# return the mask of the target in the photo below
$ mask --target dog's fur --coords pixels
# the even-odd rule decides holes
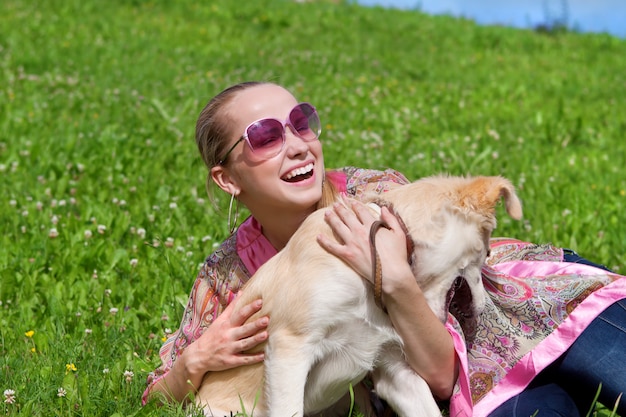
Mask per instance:
[[[261,267],[246,285],[242,295],[236,301],[239,308],[258,298],[263,298],[263,310],[257,315],[270,315],[269,341],[255,350],[265,349],[266,359],[263,363],[207,374],[197,394],[196,403],[204,407],[207,415],[228,416],[244,407],[247,412],[254,410],[254,416],[301,416],[318,412],[330,406],[346,394],[351,384],[355,385],[373,370],[376,391],[401,417],[438,416],[440,411],[426,383],[404,362],[401,341],[386,314],[375,305],[372,286],[346,264],[319,246],[315,238],[320,232],[332,237],[332,231],[323,218],[323,210],[318,210],[304,222],[283,250]],[[378,203],[390,204],[405,224],[415,247],[411,256],[413,272],[432,309],[443,323],[447,319],[451,288],[457,286],[459,277],[464,279],[471,292],[472,306],[464,311],[475,318],[484,306],[485,296],[481,281],[481,268],[488,252],[490,236],[496,225],[495,208],[501,197],[505,200],[507,214],[516,219],[522,218],[521,204],[510,182],[502,177],[480,177],[470,178],[437,176],[423,179],[377,196]]]

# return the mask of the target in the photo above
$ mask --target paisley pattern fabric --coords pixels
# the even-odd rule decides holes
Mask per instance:
[[[562,262],[562,250],[551,245],[538,245],[511,239],[493,239],[491,243],[491,254],[483,268],[483,282],[488,295],[486,306],[479,318],[478,326],[471,336],[466,335],[468,374],[472,407],[456,407],[454,394],[451,404],[451,415],[470,416],[485,416],[503,402],[520,392],[543,369],[559,357],[594,318],[613,302],[626,297],[626,279],[620,275],[586,265]]]

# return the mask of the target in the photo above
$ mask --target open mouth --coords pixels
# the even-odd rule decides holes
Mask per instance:
[[[457,320],[461,326],[466,337],[471,337],[477,331],[477,322],[478,318],[474,309],[473,296],[469,285],[465,279],[459,276],[454,281],[446,296],[446,305],[447,309]]]
[[[289,172],[280,178],[285,182],[294,183],[299,182],[311,178],[314,172],[313,167],[314,169],[314,163],[310,163],[305,166],[297,168]]]

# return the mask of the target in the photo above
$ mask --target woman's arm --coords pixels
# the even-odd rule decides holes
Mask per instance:
[[[207,372],[218,371],[255,363],[263,361],[264,353],[248,354],[241,353],[263,342],[268,339],[267,326],[270,318],[264,316],[250,323],[245,323],[250,317],[262,308],[262,300],[256,300],[234,312],[235,302],[231,303],[196,340],[189,344],[178,356],[169,370],[158,380],[147,389],[147,398],[161,397],[168,401],[182,402],[187,400],[191,392],[196,392]],[[206,305],[204,302],[198,305]]]
[[[441,399],[449,398],[458,375],[458,365],[451,335],[431,310],[413,275],[407,260],[406,237],[398,221],[384,206],[382,212],[382,219],[390,226],[390,230],[381,227],[376,236],[377,248],[381,259],[383,274],[383,300],[395,329],[402,338],[407,362],[416,372],[426,380],[435,396]],[[371,274],[371,258],[369,242],[369,232],[371,224],[376,220],[367,207],[356,201],[351,201],[348,208],[339,202],[326,212],[326,220],[338,237],[339,242],[324,236],[319,236],[318,241],[322,247],[342,259],[366,279],[373,281]]]

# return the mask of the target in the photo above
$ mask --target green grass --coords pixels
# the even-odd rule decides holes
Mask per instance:
[[[623,272],[626,256],[626,182],[624,172],[626,153],[626,41],[605,35],[561,32],[552,35],[501,27],[480,27],[468,20],[328,2],[298,3],[290,1],[153,1],[4,0],[0,6],[0,297],[0,390],[16,390],[16,403],[0,405],[5,414],[113,416],[185,414],[179,409],[140,408],[139,401],[147,373],[157,366],[162,336],[176,328],[199,264],[227,234],[224,196],[217,201],[222,210],[214,211],[204,191],[205,172],[192,139],[196,116],[209,98],[228,85],[251,78],[279,82],[318,107],[323,121],[323,140],[328,167],[348,165],[398,169],[412,179],[435,173],[506,175],[517,185],[526,210],[523,222],[513,222],[501,215],[497,234],[573,248],[584,256]],[[609,416],[609,410],[598,410],[596,415]]]

